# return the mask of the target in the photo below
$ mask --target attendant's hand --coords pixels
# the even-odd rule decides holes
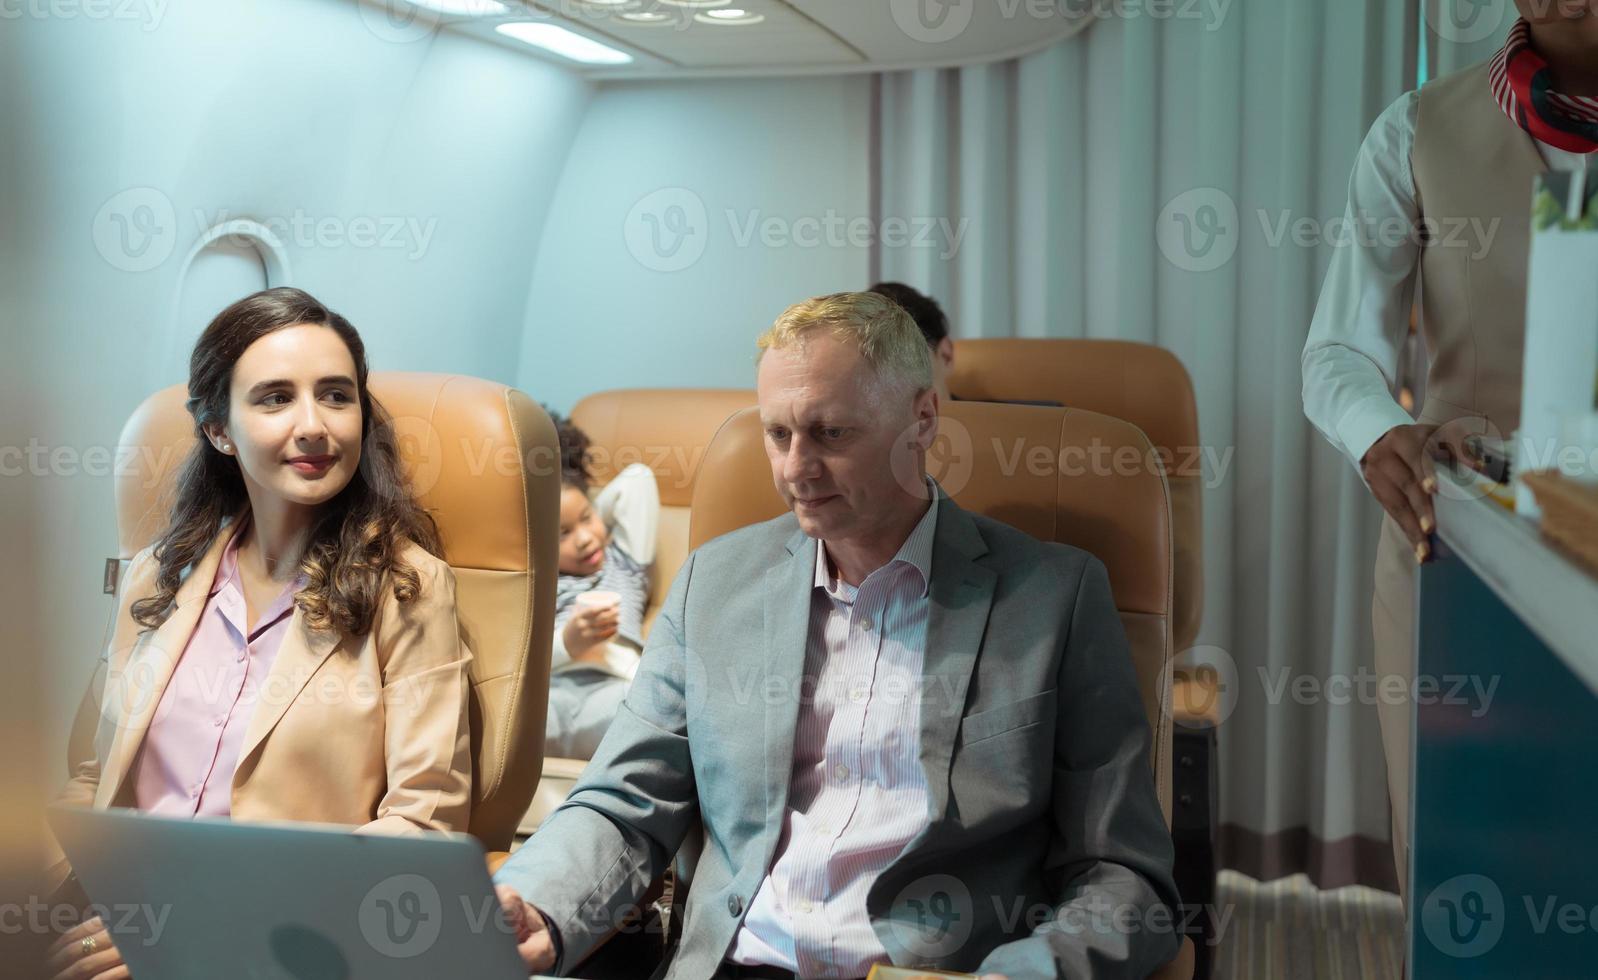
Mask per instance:
[[[602,661],[604,653],[602,644],[617,634],[619,627],[619,605],[601,606],[577,606],[563,630],[563,639],[568,655],[575,661]]]
[[[555,952],[552,938],[546,926],[543,915],[533,906],[525,901],[514,889],[506,885],[497,885],[496,890],[507,922],[517,943],[517,950],[529,972],[545,972],[553,969],[555,962]]]
[[[54,980],[129,980],[130,974],[100,918],[96,916],[84,921],[62,935],[48,950],[46,965]]]
[[[1373,444],[1360,462],[1361,471],[1373,495],[1411,543],[1417,562],[1424,562],[1431,554],[1429,536],[1436,526],[1431,495],[1436,492],[1437,484],[1426,455],[1426,448],[1436,429],[1432,424],[1396,425]]]

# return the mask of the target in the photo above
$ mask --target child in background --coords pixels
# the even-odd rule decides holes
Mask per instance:
[[[649,597],[649,568],[653,561],[660,505],[654,473],[641,463],[626,467],[592,500],[587,465],[588,437],[568,421],[551,412],[561,443],[562,481],[556,611],[545,749],[547,756],[590,759],[621,704],[637,667],[643,644],[643,616]]]

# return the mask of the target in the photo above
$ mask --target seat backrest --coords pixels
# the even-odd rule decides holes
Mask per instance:
[[[471,741],[474,766],[474,800],[469,829],[490,850],[507,850],[539,780],[542,761],[557,560],[559,489],[558,443],[553,425],[538,404],[517,389],[468,376],[425,373],[371,372],[369,390],[392,418],[391,432],[415,495],[437,522],[457,584],[457,609],[472,655]],[[177,385],[155,393],[139,406],[123,429],[119,450],[154,463],[120,469],[116,487],[120,559],[124,562],[155,540],[166,520],[179,464],[195,441],[193,421],[185,409],[186,386]],[[73,739],[92,738],[95,713],[91,704],[86,721],[81,708]]]
[[[1164,476],[1148,439],[1134,424],[1083,410],[956,401],[941,413],[939,441],[929,455],[929,471],[961,507],[1005,522],[1040,539],[1070,544],[1092,553],[1105,564],[1129,644],[1152,736],[1151,760],[1166,821],[1171,817],[1171,655],[1172,563],[1169,500]],[[728,419],[709,446],[695,489],[690,530],[691,548],[737,528],[776,517],[787,510],[774,487],[757,409],[745,409]]]
[[[590,466],[596,487],[602,487],[627,465],[641,462],[655,472],[661,503],[656,559],[650,571],[650,598],[644,618],[646,632],[657,614],[672,581],[687,554],[689,514],[695,478],[711,438],[730,414],[757,403],[753,389],[616,389],[586,396],[573,407],[570,420],[591,439]]]
[[[1193,386],[1185,367],[1168,349],[1127,341],[1087,339],[988,338],[954,341],[955,360],[947,382],[950,390],[961,399],[1049,401],[1126,420],[1141,429],[1164,458],[1171,502],[1174,564],[1173,641],[1178,652],[1190,648],[1197,637],[1203,608],[1202,515],[1203,462]]]

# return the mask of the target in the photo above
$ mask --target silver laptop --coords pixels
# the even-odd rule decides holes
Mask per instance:
[[[244,824],[226,820],[159,818],[127,810],[97,811],[52,806],[49,822],[135,980],[215,980],[220,977],[254,980],[436,980],[441,977],[523,980],[528,976],[502,917],[479,843],[464,834],[403,838],[353,834],[346,828]]]

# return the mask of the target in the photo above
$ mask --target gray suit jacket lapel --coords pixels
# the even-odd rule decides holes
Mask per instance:
[[[951,757],[977,656],[985,631],[997,579],[996,572],[975,560],[989,551],[973,520],[941,492],[932,559],[930,603],[922,684],[920,758],[927,781],[930,817],[935,825],[944,815],[948,804]]]
[[[764,615],[765,639],[764,683],[757,695],[766,706],[764,724],[766,799],[766,863],[770,862],[781,833],[791,778],[800,690],[808,637],[811,595],[814,584],[816,543],[801,531],[795,531],[786,544],[790,557],[766,571]]]

